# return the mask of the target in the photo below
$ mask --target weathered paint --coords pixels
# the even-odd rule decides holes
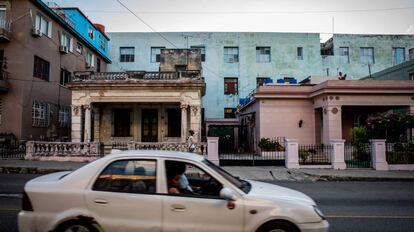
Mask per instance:
[[[414,36],[404,35],[399,36],[389,35],[334,35],[333,42],[334,55],[322,58],[320,48],[320,37],[318,33],[277,33],[221,32],[188,32],[182,33],[176,32],[162,33],[168,42],[156,33],[121,32],[123,33],[108,33],[111,40],[109,51],[109,58],[114,62],[108,66],[109,71],[136,70],[159,71],[159,63],[151,63],[151,47],[184,48],[195,46],[205,46],[206,59],[203,63],[203,73],[206,83],[206,94],[203,98],[203,105],[206,118],[224,118],[224,108],[233,108],[237,106],[240,98],[247,96],[256,86],[256,77],[270,77],[275,83],[278,78],[289,77],[295,77],[299,81],[311,75],[325,75],[328,67],[331,76],[337,75],[340,71],[347,74],[347,79],[358,79],[369,74],[367,65],[360,64],[360,47],[374,47],[375,64],[371,66],[371,73],[379,71],[392,66],[392,47],[404,47],[408,58],[408,50],[414,46]],[[224,77],[238,77],[238,95],[224,95]],[[135,47],[135,62],[127,63],[121,63],[119,57],[120,47]],[[224,47],[239,47],[239,62],[227,64],[224,60]],[[269,63],[256,63],[256,47],[271,47],[271,57]],[[350,64],[340,64],[339,47],[349,47]],[[297,47],[303,47],[303,61],[297,58]]]

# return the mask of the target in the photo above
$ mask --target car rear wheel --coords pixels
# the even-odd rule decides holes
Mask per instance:
[[[75,222],[77,221],[73,222],[67,223],[59,227],[56,231],[57,232],[97,232],[97,230],[92,226],[84,222]]]
[[[261,227],[259,228],[258,232],[299,232],[299,230],[294,225],[289,222],[285,221],[273,221],[265,224]]]

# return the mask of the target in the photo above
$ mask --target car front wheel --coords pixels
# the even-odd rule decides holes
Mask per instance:
[[[299,232],[298,228],[289,222],[285,221],[271,221],[273,222],[269,222],[260,227],[258,231],[256,232]]]

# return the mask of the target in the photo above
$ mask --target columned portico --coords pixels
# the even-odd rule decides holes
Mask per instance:
[[[79,105],[73,105],[72,108],[72,116],[71,120],[72,124],[71,126],[72,130],[71,133],[72,142],[81,142],[81,136],[82,126],[83,128],[81,117],[82,119],[82,113],[81,106]]]
[[[324,106],[322,111],[323,123],[323,143],[325,144],[329,144],[331,140],[338,140],[342,139],[342,110],[340,105],[327,105],[329,106]]]
[[[84,142],[90,142],[91,140],[91,106],[89,105],[84,105],[85,114],[85,118],[84,135]]]
[[[188,105],[184,104],[182,104],[180,105],[181,111],[181,142],[186,142],[187,132],[187,109]]]

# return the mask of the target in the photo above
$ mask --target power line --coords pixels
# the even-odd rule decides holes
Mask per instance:
[[[150,25],[147,23],[136,14],[130,9],[126,6],[119,0],[115,0],[131,13],[139,20],[143,23],[153,31],[156,33],[169,43],[176,48],[178,48],[175,44],[170,41],[163,35],[157,31]]]
[[[414,9],[414,6],[402,7],[387,8],[369,9],[361,9],[339,10],[321,10],[299,11],[135,11],[135,12],[126,7],[121,2],[116,0],[128,10],[128,11],[101,10],[94,10],[82,9],[86,12],[107,13],[124,14],[129,12],[134,14],[136,17],[136,14],[181,14],[185,15],[204,14],[214,14],[218,15],[223,14],[313,14],[336,13],[354,13],[373,12],[390,11],[394,11],[407,10]]]

